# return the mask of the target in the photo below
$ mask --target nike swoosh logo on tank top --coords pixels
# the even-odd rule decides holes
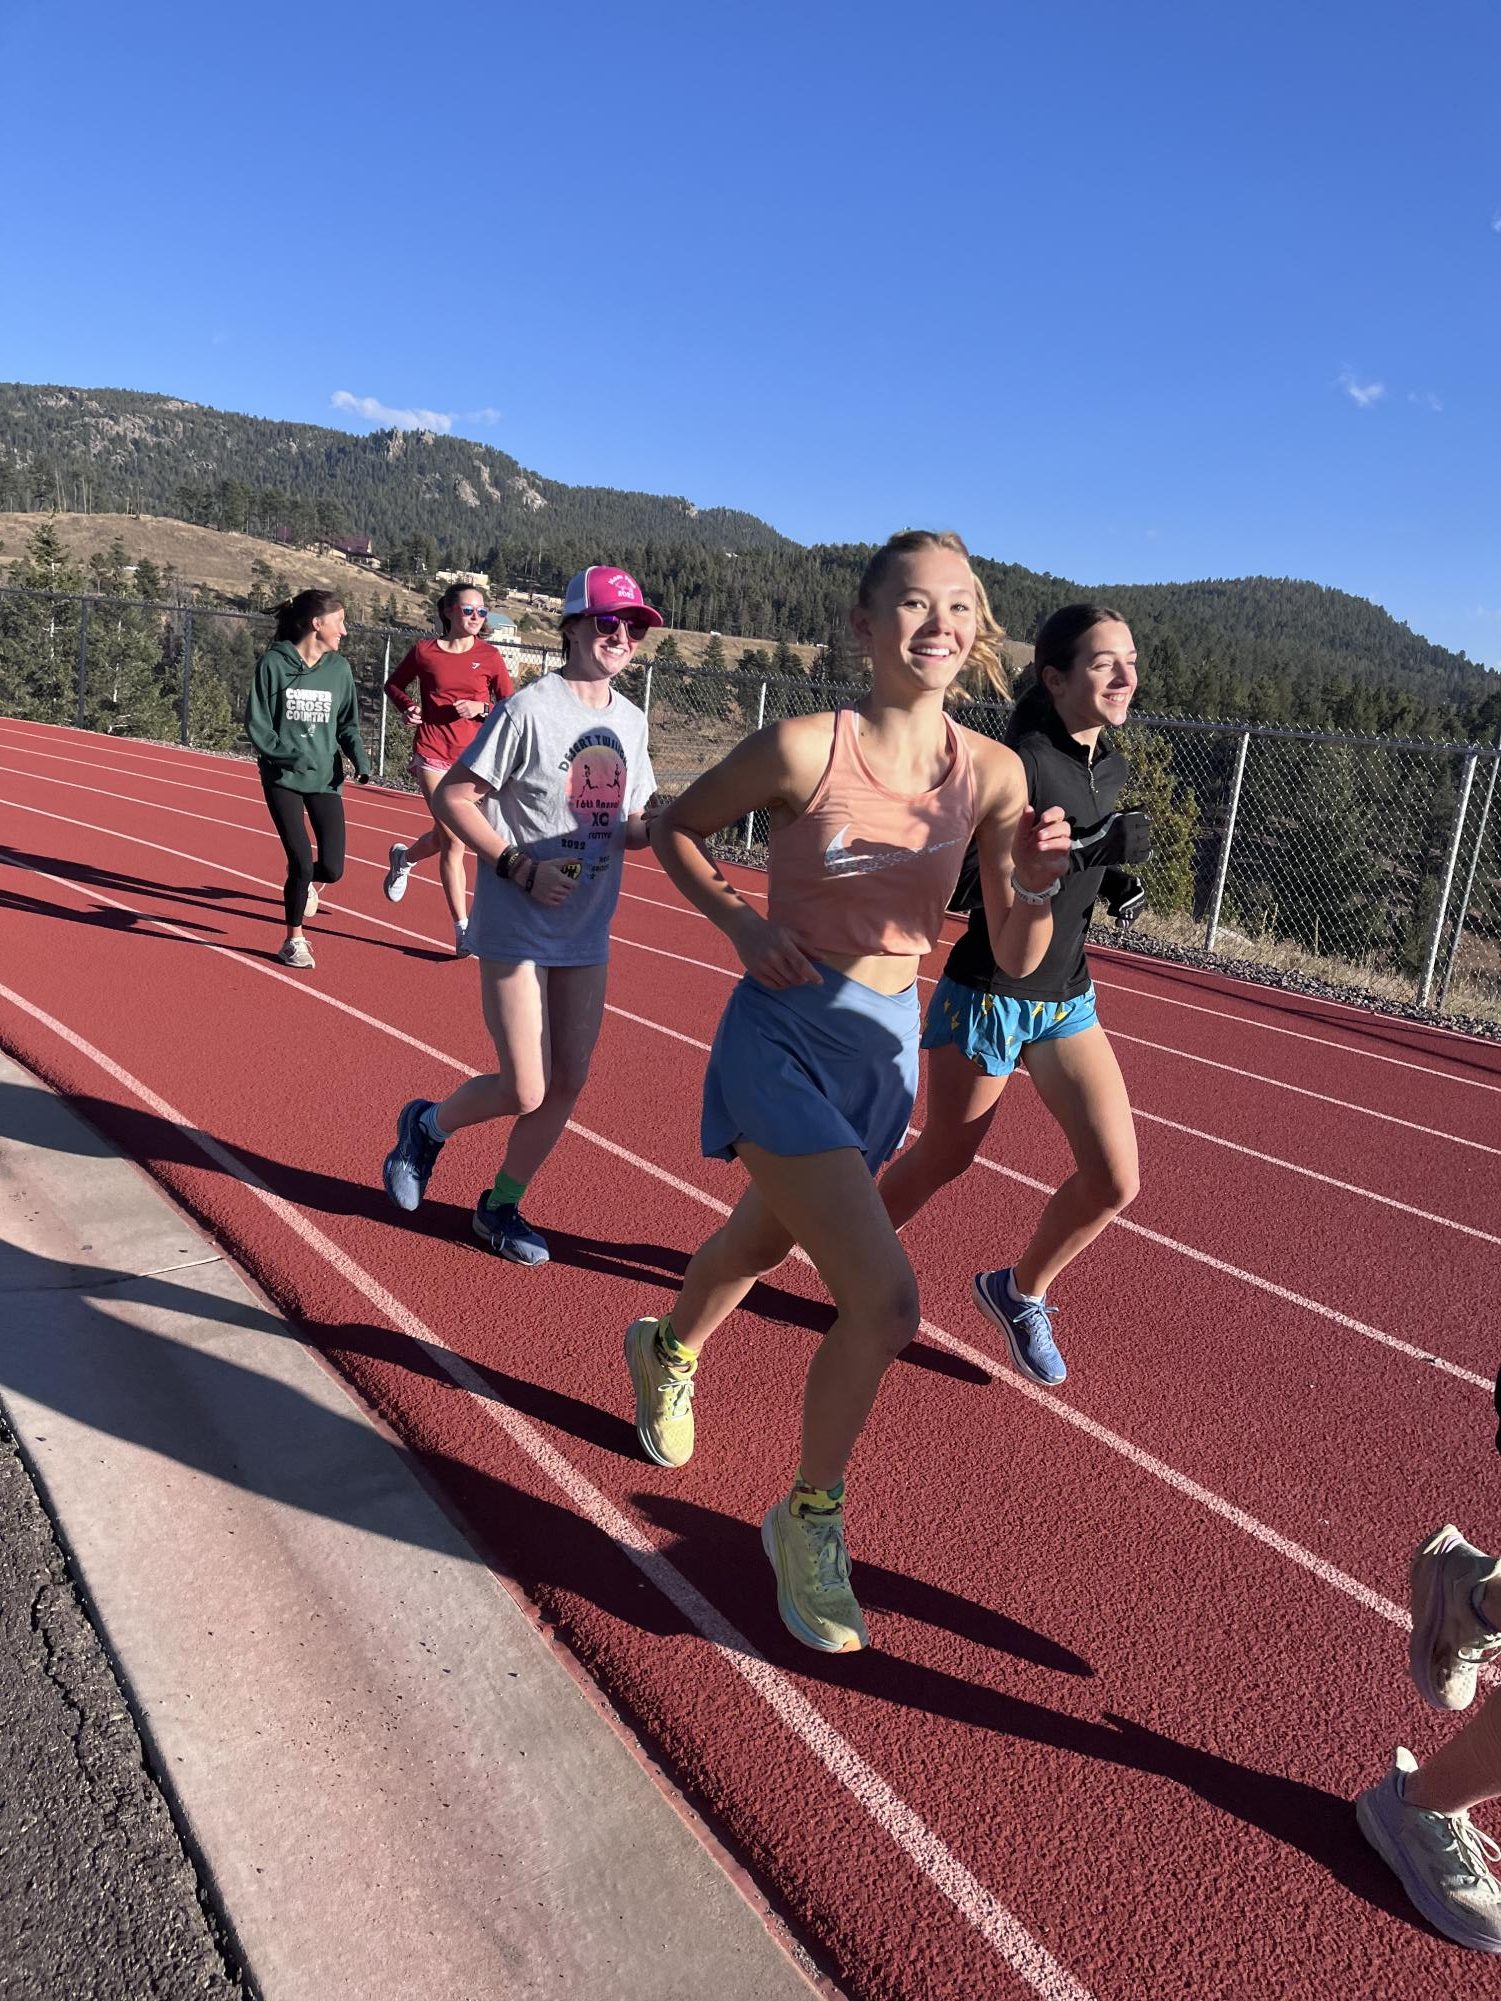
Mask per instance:
[[[847,823],[828,842],[824,851],[824,865],[827,873],[839,877],[880,871],[914,860],[921,854],[929,854],[965,843],[958,840],[936,842],[916,851],[901,848],[849,846],[847,840],[852,823]]]

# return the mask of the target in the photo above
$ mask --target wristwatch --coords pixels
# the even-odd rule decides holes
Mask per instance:
[[[1061,878],[1054,877],[1045,890],[1033,891],[1022,886],[1014,872],[1011,878],[1011,886],[1013,894],[1019,901],[1034,907],[1044,907],[1057,895],[1061,886]]]

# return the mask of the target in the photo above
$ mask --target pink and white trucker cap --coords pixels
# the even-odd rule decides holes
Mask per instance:
[[[621,570],[595,565],[575,574],[568,583],[563,602],[563,618],[609,613],[636,614],[652,626],[662,626],[662,615],[645,602],[640,587],[634,578]]]

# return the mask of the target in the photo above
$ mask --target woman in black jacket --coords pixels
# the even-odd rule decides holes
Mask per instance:
[[[1051,1197],[1026,1248],[1009,1268],[981,1273],[974,1281],[975,1302],[1004,1332],[1014,1364],[1033,1381],[1055,1387],[1066,1375],[1045,1296],[1051,1283],[1134,1198],[1139,1184],[1134,1122],[1119,1065],[1097,1017],[1084,940],[1106,868],[1090,864],[1087,844],[1074,871],[1053,887],[1053,941],[1038,970],[1020,980],[998,971],[990,951],[982,913],[972,913],[968,929],[951,953],[930,1005],[921,1045],[928,1051],[926,1124],[918,1140],[897,1158],[880,1183],[891,1220],[900,1228],[943,1185],[967,1171],[986,1136],[1008,1079],[1019,1060],[1072,1147],[1076,1170]],[[1033,808],[1062,807],[1079,839],[1113,815],[1129,775],[1125,758],[1102,741],[1103,732],[1124,724],[1137,683],[1135,646],[1127,623],[1106,606],[1072,605],[1055,612],[1037,632],[1033,666],[1005,735],[1025,766]]]

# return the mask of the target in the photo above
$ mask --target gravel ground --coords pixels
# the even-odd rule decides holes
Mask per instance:
[[[135,1723],[8,1426],[0,1414],[0,1745],[0,1996],[6,2001],[202,2001],[249,2001],[254,1992],[232,1965],[232,1951],[209,1907],[160,1788],[150,1773]]]

